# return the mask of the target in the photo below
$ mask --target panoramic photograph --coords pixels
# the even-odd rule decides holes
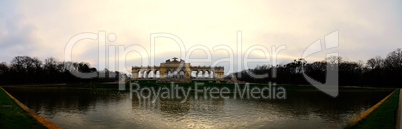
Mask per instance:
[[[383,1],[366,0],[348,1],[309,0],[305,1],[293,0],[276,1],[272,0],[235,1],[195,0],[68,0],[64,1],[42,0],[0,0],[0,129],[175,129],[367,129],[402,129],[402,5],[402,1],[395,0]]]

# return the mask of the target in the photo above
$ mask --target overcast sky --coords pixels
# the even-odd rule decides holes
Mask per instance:
[[[150,34],[155,33],[168,33],[176,36],[183,41],[186,52],[192,49],[204,47],[211,51],[212,60],[220,59],[229,57],[228,53],[223,50],[213,51],[217,46],[225,46],[233,49],[233,53],[238,57],[237,33],[241,32],[242,36],[241,57],[251,46],[261,46],[268,49],[268,56],[272,56],[272,47],[287,46],[278,55],[278,63],[286,63],[302,56],[304,50],[311,44],[318,40],[323,41],[325,36],[335,31],[339,31],[339,46],[335,51],[346,60],[353,61],[361,60],[365,62],[370,58],[376,56],[384,57],[390,52],[402,47],[402,5],[401,1],[393,0],[384,1],[364,0],[326,1],[322,0],[312,1],[225,1],[207,0],[193,1],[188,0],[178,1],[121,1],[117,0],[109,1],[96,0],[90,1],[79,0],[75,1],[31,0],[21,1],[17,0],[7,1],[1,0],[0,5],[0,62],[10,62],[14,56],[26,55],[43,60],[48,57],[54,57],[64,62],[65,50],[68,41],[76,35],[84,32],[97,33],[101,31],[117,36],[114,42],[108,41],[106,47],[118,45],[128,47],[132,45],[142,46],[150,54]],[[78,62],[88,62],[98,68],[99,57],[97,40],[82,40],[74,46],[72,53],[72,60]],[[172,57],[186,58],[180,56],[179,46],[174,40],[166,38],[156,38],[155,59],[156,65]],[[124,58],[127,68],[133,65],[142,65],[139,53],[131,52]],[[226,73],[233,71],[238,71],[238,64],[235,59],[234,68],[230,69],[230,61],[217,64],[225,66]],[[307,58],[308,62],[325,59],[322,52]],[[189,55],[193,58],[197,57],[202,58],[207,57],[200,49]],[[256,58],[265,57],[264,52],[257,50],[251,53],[251,57]],[[123,59],[119,57],[106,55],[106,59],[101,61]],[[195,62],[194,65],[210,65],[214,62]],[[256,65],[249,65],[250,69]]]

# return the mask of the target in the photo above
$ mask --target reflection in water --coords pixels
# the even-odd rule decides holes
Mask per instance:
[[[109,90],[97,90],[56,88],[24,88],[5,88],[9,92],[23,103],[43,116],[64,128],[211,128],[322,128],[341,128],[348,124],[349,120],[370,107],[379,101],[388,94],[391,90],[365,89],[342,89],[338,97],[334,98],[330,97],[319,91],[311,89],[287,90],[287,100],[277,100],[226,98],[213,98],[206,96],[191,94],[187,101],[182,102],[182,99],[173,99],[151,98],[147,99],[134,97],[130,98],[129,93]]]
[[[183,99],[170,99],[156,98],[156,99],[151,97],[149,98],[143,98],[133,97],[132,100],[132,108],[135,109],[141,109],[150,110],[158,112],[163,112],[168,114],[183,115],[187,114],[191,109],[191,111],[204,112],[215,112],[222,111],[223,109],[224,103],[224,99],[222,98],[212,98],[208,96],[202,97],[196,97],[193,95],[188,97],[188,101],[183,101]]]

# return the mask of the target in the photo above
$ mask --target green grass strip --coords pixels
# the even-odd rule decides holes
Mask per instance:
[[[399,97],[399,89],[398,89],[377,108],[367,116],[350,127],[346,127],[348,128],[353,129],[394,129],[396,125],[396,117],[398,105]]]
[[[11,98],[0,88],[0,129],[47,129],[44,125],[40,123],[34,118],[30,115],[24,110]]]

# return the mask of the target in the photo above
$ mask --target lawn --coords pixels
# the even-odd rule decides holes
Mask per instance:
[[[396,117],[398,105],[399,97],[399,89],[398,89],[386,100],[376,109],[367,116],[354,125],[348,128],[353,129],[364,129],[368,128],[377,129],[391,129],[395,128],[396,124]]]
[[[71,88],[78,89],[76,88],[91,89],[101,89],[118,90],[119,88],[119,83],[110,83],[94,82],[92,83],[73,83],[62,85],[35,85],[38,87],[58,87]],[[224,81],[220,81],[223,83],[217,83],[214,81],[192,81],[194,82],[186,83],[174,83],[174,86],[178,85],[178,86],[186,88],[195,88],[195,83],[201,83],[203,84],[197,86],[198,89],[202,89],[205,87],[225,87],[232,90],[235,89],[235,84],[231,83],[227,83]],[[144,87],[171,87],[171,83],[158,83],[157,84],[155,80],[142,80],[138,81],[132,81],[134,84],[134,82],[138,84],[139,86]],[[282,84],[272,84],[272,87],[282,87],[286,89],[287,90],[308,89],[316,89],[316,88],[310,85],[302,85]],[[254,87],[258,87],[260,88],[267,87],[270,85],[268,84],[263,84],[249,83],[248,85],[251,90]],[[339,88],[340,90],[345,89],[356,89],[356,88],[360,89],[364,88],[365,89],[372,89],[372,87],[344,87],[340,86]],[[241,89],[245,88],[245,84],[238,84],[239,88]],[[123,83],[125,87],[125,89],[129,89],[129,83]],[[12,86],[15,87],[19,87],[17,86]]]
[[[28,129],[26,128],[34,129],[46,129],[46,127],[44,126],[31,116],[24,110],[11,98],[2,90],[4,89],[0,89],[0,129]]]

